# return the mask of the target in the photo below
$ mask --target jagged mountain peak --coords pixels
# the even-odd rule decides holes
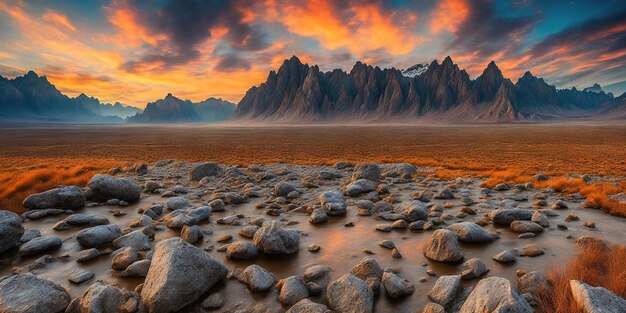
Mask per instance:
[[[598,93],[603,92],[603,90],[601,86],[597,83],[595,83],[591,86],[583,89],[583,91],[589,92],[593,92]]]

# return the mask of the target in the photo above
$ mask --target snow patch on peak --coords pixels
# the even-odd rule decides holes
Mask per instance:
[[[403,76],[412,78],[420,75],[424,73],[428,69],[428,65],[416,64],[402,71]]]

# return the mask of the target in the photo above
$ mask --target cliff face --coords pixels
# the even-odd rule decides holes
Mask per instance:
[[[249,90],[238,105],[233,118],[242,119],[288,121],[300,121],[401,120],[421,118],[445,121],[482,121],[493,122],[565,117],[592,114],[613,101],[612,95],[599,91],[558,90],[528,72],[514,84],[504,76],[495,63],[491,62],[477,79],[473,80],[447,56],[440,65],[436,60],[427,66],[420,66],[420,71],[410,71],[412,75],[403,75],[402,71],[395,69],[382,69],[357,62],[348,74],[338,69],[331,72],[321,72],[318,67],[304,64],[295,56],[284,62],[277,72],[271,71],[266,82]]]

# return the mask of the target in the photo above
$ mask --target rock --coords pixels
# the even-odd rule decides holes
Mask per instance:
[[[120,276],[125,277],[144,277],[148,274],[149,268],[151,264],[151,260],[149,259],[143,259],[145,260],[140,260],[133,263],[128,266],[120,275]]]
[[[427,258],[441,262],[456,262],[462,260],[464,256],[457,238],[454,232],[444,229],[440,229],[434,231],[428,242],[424,253]]]
[[[543,227],[548,227],[551,225],[550,224],[547,217],[545,215],[538,211],[535,211],[532,216],[531,219],[531,221],[536,223],[542,226]]]
[[[460,310],[460,313],[487,312],[510,312],[529,313],[533,312],[529,304],[513,290],[511,284],[507,279],[499,277],[489,277],[480,281],[465,301]]]
[[[487,273],[489,270],[481,260],[476,258],[472,258],[472,259],[466,261],[463,265],[463,266],[468,268],[467,269],[461,272],[461,275],[462,279],[470,279],[479,277]]]
[[[370,278],[374,278],[380,280],[382,277],[383,271],[379,265],[374,258],[370,257],[365,257],[351,269],[351,273],[364,281]]]
[[[599,287],[594,287],[576,280],[570,280],[570,288],[575,302],[582,308],[585,313],[623,313],[626,307],[626,299],[620,297],[605,288]]]
[[[22,245],[19,250],[20,255],[24,256],[28,256],[41,253],[50,250],[54,250],[58,249],[62,246],[62,242],[61,238],[52,236],[45,236],[43,237],[37,237]]]
[[[374,296],[372,291],[369,287],[363,280],[352,274],[347,274],[332,282],[328,287],[326,298],[330,308],[332,311],[340,313],[369,313],[373,312]]]
[[[274,187],[274,195],[278,197],[282,196],[283,197],[287,197],[291,192],[296,191],[296,188],[294,187],[290,184],[286,182],[278,182]]]
[[[393,248],[391,254],[392,257],[398,259],[398,258],[402,258],[402,256],[397,248]]]
[[[130,247],[134,248],[134,249],[139,251],[148,250],[151,248],[150,240],[149,239],[142,230],[135,230],[112,241],[112,243],[115,248]]]
[[[545,181],[549,179],[549,177],[547,175],[543,174],[537,174],[533,176],[534,180],[539,181]]]
[[[74,256],[77,262],[85,262],[89,260],[93,259],[99,256],[100,254],[99,250],[95,248],[91,248],[89,249],[83,250],[76,253]]]
[[[219,165],[216,163],[207,162],[196,165],[190,170],[189,175],[189,180],[199,181],[205,177],[216,176],[219,174],[220,170]]]
[[[249,288],[253,291],[262,292],[266,292],[273,286],[276,281],[276,277],[272,273],[261,267],[255,264],[249,266],[239,275],[238,279],[242,282],[248,285]]]
[[[390,240],[384,240],[380,242],[379,241],[379,245],[387,249],[391,249],[395,248],[395,244]]]
[[[446,313],[445,308],[442,306],[436,303],[430,302],[425,306],[421,312],[422,313]]]
[[[209,206],[211,206],[213,212],[220,212],[225,211],[226,208],[225,205],[224,201],[221,199],[216,199],[209,202]]]
[[[392,223],[391,227],[394,229],[406,229],[408,225],[406,221],[402,219],[400,220],[398,220],[393,223]]]
[[[156,245],[152,261],[141,292],[141,298],[150,313],[167,313],[179,310],[195,301],[214,285],[226,277],[228,270],[224,264],[212,256],[177,237],[161,241]]]
[[[463,242],[475,243],[479,243],[490,242],[494,240],[493,236],[483,228],[475,223],[471,222],[462,222],[449,225],[447,229],[455,233],[459,240]]]
[[[137,310],[139,303],[138,295],[132,293],[124,289],[121,289],[115,286],[105,284],[105,282],[97,281],[86,290],[81,297],[74,299],[65,312],[68,313],[77,313],[90,312],[94,313],[99,312],[103,313],[124,312],[133,312]]]
[[[225,192],[227,193],[223,193],[224,199],[225,202],[230,204],[235,205],[243,203],[246,201],[244,197],[237,193],[233,192]]]
[[[497,224],[509,226],[513,221],[522,220],[529,220],[532,218],[533,212],[529,210],[525,209],[517,208],[512,209],[499,209],[495,210],[490,213],[490,217],[493,222]]]
[[[376,230],[383,232],[391,232],[392,230],[392,225],[388,224],[377,224],[375,227]]]
[[[204,236],[200,227],[196,225],[188,226],[189,225],[184,225],[181,231],[181,238],[186,241],[192,244],[193,244],[202,239]]]
[[[144,192],[149,193],[153,193],[157,191],[158,189],[162,188],[160,184],[158,182],[154,181],[147,181],[144,186]]]
[[[454,199],[454,195],[451,189],[446,187],[438,192],[434,197],[436,199]]]
[[[63,222],[69,225],[74,226],[81,226],[85,225],[92,226],[105,225],[109,223],[108,219],[103,216],[92,214],[73,214],[65,218]]]
[[[309,291],[305,283],[300,277],[296,276],[291,276],[284,279],[282,285],[280,289],[279,298],[278,296],[280,302],[285,305],[290,306],[308,297],[309,295]]]
[[[400,205],[396,211],[400,214],[403,219],[408,222],[414,222],[420,220],[426,221],[428,218],[428,209],[426,205],[418,201],[414,201],[410,202],[407,202]]]
[[[129,227],[137,228],[138,227],[151,227],[153,222],[153,220],[150,216],[146,215],[141,215],[141,216],[129,224]]]
[[[223,306],[224,301],[222,295],[219,293],[216,293],[212,294],[203,301],[200,306],[204,309],[207,310],[211,310],[219,308]]]
[[[246,226],[241,229],[240,228],[239,235],[240,235],[247,238],[253,238],[255,233],[257,232],[260,227],[255,225],[248,225],[250,226]]]
[[[243,260],[247,260],[256,258],[258,254],[258,248],[253,244],[247,241],[235,241],[229,245],[226,251],[226,255],[231,258],[236,259]]]
[[[537,256],[542,255],[545,253],[544,251],[538,248],[531,246],[527,246],[526,248],[525,246],[519,254],[521,256],[526,256],[533,257]]]
[[[493,256],[492,259],[501,263],[508,263],[515,262],[516,258],[516,255],[510,250],[505,250]]]
[[[0,254],[8,250],[17,246],[21,243],[21,238],[24,233],[24,229],[21,224],[21,220],[20,216],[12,212],[0,210]]]
[[[426,222],[421,220],[419,221],[413,222],[408,225],[408,229],[411,230],[423,230]]]
[[[23,206],[28,210],[36,210],[53,208],[58,209],[67,209],[71,210],[83,208],[85,204],[85,197],[81,188],[74,186],[62,186],[57,188],[28,196],[23,202]]]
[[[497,191],[506,191],[511,189],[511,188],[508,184],[502,183],[498,183],[493,189]]]
[[[308,251],[313,252],[317,252],[322,248],[318,245],[316,244],[312,244],[307,247],[307,249]]]
[[[94,273],[80,268],[76,268],[70,275],[68,279],[71,282],[75,284],[82,284],[82,283],[92,279],[95,275]]]
[[[103,200],[114,199],[125,200],[123,201],[132,202],[137,200],[140,198],[141,188],[132,180],[125,178],[118,178],[102,174],[97,174],[92,177],[88,183],[88,186],[93,193],[94,198]]]
[[[328,220],[328,216],[326,213],[326,211],[320,208],[315,208],[317,209],[314,209],[310,216],[309,221],[310,223],[315,224],[324,223]]]
[[[220,243],[226,243],[231,241],[233,237],[229,234],[225,234],[218,237],[216,241]]]
[[[182,196],[178,196],[170,198],[169,198],[166,205],[168,209],[172,211],[177,210],[183,210],[192,207],[192,205],[190,201],[184,197]]]
[[[70,301],[70,297],[65,289],[47,280],[41,279],[29,273],[27,274],[21,274],[10,276],[0,281],[0,312],[23,313],[47,312],[54,313],[64,312]]]
[[[417,172],[417,168],[411,164],[407,163],[401,163],[397,164],[394,164],[386,166],[383,172],[384,177],[400,177],[404,179],[411,179]]]
[[[559,210],[567,209],[568,207],[566,203],[562,200],[557,200],[551,207],[552,209]]]
[[[570,214],[566,216],[565,221],[566,222],[579,221],[580,219],[579,217],[573,214]]]
[[[328,308],[325,305],[316,303],[308,299],[303,299],[290,308],[286,313],[324,313],[328,312]]]
[[[353,197],[363,193],[365,193],[376,190],[376,183],[372,181],[364,179],[359,179],[357,180],[352,182],[348,185],[347,185],[345,190],[345,194],[351,197]]]
[[[126,247],[117,250],[113,252],[112,264],[112,268],[116,270],[124,270],[130,265],[135,262],[139,259],[139,255],[137,251],[132,247]]]
[[[540,272],[536,271],[525,273],[525,274],[518,278],[517,282],[518,290],[519,294],[523,295],[525,294],[529,296],[533,301],[537,301],[538,297],[546,293],[552,292],[551,285],[546,277]]]
[[[586,227],[591,228],[593,228],[591,229],[596,228],[596,224],[592,221],[586,221],[582,224]]]
[[[119,226],[113,224],[108,225],[102,225],[89,228],[82,230],[76,234],[76,238],[79,243],[84,247],[95,247],[110,243],[122,235]]]
[[[282,230],[279,221],[273,220],[264,223],[262,227],[255,233],[253,240],[254,244],[258,247],[261,252],[271,255],[278,255],[291,254],[297,252],[299,248],[300,234],[295,230]]]
[[[530,221],[513,221],[510,225],[511,230],[515,232],[522,233],[532,232],[533,233],[542,232],[544,228],[540,225],[534,222]]]
[[[354,169],[353,173],[351,177],[351,181],[355,181],[361,179],[369,180],[376,183],[380,182],[381,178],[381,172],[380,167],[376,164],[358,164]]]
[[[382,284],[388,296],[392,298],[399,298],[410,295],[415,291],[415,286],[407,280],[402,278],[388,269],[383,273],[382,278]]]
[[[40,237],[41,237],[41,233],[39,230],[31,228],[27,229],[26,228],[23,234],[20,239],[21,244],[22,243],[25,243],[35,238]]]
[[[448,276],[442,276],[438,278],[434,286],[428,293],[429,298],[436,303],[440,304],[444,307],[448,307],[456,297],[459,291],[460,287],[461,279],[461,275],[450,275]]]

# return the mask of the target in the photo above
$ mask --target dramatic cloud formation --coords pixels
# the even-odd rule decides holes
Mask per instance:
[[[277,69],[285,59],[295,54],[304,62],[320,65],[323,70],[338,68],[349,70],[357,60],[383,67],[405,68],[416,63],[423,63],[449,55],[473,77],[478,76],[491,60],[495,60],[505,74],[515,80],[528,69],[558,86],[583,88],[596,82],[626,87],[626,2],[615,0],[599,3],[591,1],[432,0],[428,1],[402,0],[349,0],[343,1],[321,0],[165,0],[161,1],[135,0],[85,1],[80,3],[9,0],[0,3],[0,75],[14,77],[32,69],[45,76],[63,92],[73,97],[82,92],[108,102],[118,101],[140,107],[170,92],[197,101],[216,96],[237,102],[248,88],[266,79],[269,70]]]

